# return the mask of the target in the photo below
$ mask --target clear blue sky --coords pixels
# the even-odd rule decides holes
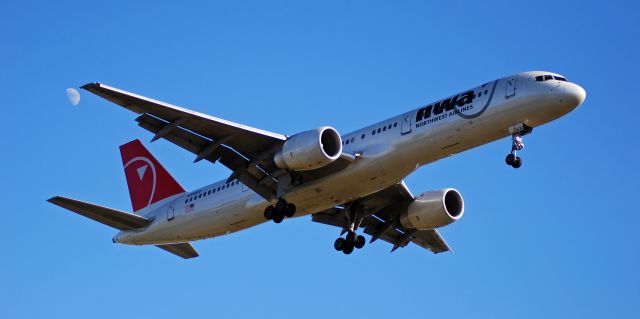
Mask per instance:
[[[230,4],[142,1],[1,1],[0,6],[0,103],[4,136],[0,139],[2,184],[0,275],[0,318],[172,318],[203,317],[226,318],[260,317],[529,318],[639,318],[640,291],[639,188],[637,127],[638,123],[640,8],[637,4],[583,1],[482,2],[372,1],[236,1]],[[151,134],[136,126],[133,114],[83,91],[81,104],[73,108],[66,99],[65,88],[97,81],[252,126],[287,134],[329,124],[344,133],[484,82],[516,72],[541,69],[559,72],[586,88],[588,97],[581,108],[525,137],[524,166],[517,172],[503,163],[510,145],[507,138],[422,168],[406,179],[413,192],[454,186],[464,194],[467,206],[464,219],[441,230],[456,253],[434,255],[413,245],[389,255],[390,245],[378,242],[347,257],[332,250],[338,229],[310,222],[310,217],[265,224],[233,235],[194,243],[202,257],[186,261],[154,248],[111,244],[112,229],[44,202],[49,197],[60,194],[127,210],[131,209],[117,146],[139,137],[185,187],[194,188],[228,176],[226,168],[203,162],[192,164],[193,156],[163,140],[149,145]]]

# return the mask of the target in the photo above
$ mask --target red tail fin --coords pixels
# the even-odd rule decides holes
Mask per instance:
[[[134,140],[126,144],[120,146],[120,150],[131,200],[134,211],[137,211],[163,199],[179,193],[186,192],[183,188],[164,168],[142,144],[139,140]]]

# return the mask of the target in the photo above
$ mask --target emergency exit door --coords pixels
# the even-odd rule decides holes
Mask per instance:
[[[516,76],[509,78],[506,80],[505,93],[505,98],[508,99],[514,97],[516,93],[517,83],[518,76]]]

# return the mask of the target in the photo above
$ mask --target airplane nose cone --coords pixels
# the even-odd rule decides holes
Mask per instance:
[[[586,97],[586,92],[581,86],[571,83],[564,87],[564,101],[568,104],[573,108],[577,107],[582,104]]]

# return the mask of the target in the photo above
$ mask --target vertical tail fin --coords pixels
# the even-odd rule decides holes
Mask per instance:
[[[173,195],[185,192],[184,188],[175,180],[142,144],[139,140],[135,140],[120,146],[120,151],[132,204],[133,210],[135,212],[147,207],[152,204]]]

